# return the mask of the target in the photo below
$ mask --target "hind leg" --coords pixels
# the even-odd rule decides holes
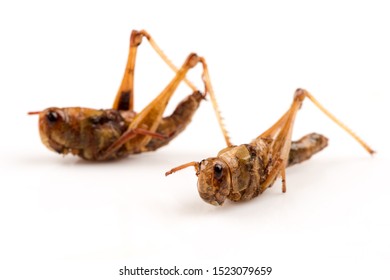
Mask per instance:
[[[178,70],[162,51],[158,46],[150,35],[144,30],[139,31],[133,30],[131,34],[129,51],[127,63],[123,78],[121,84],[114,101],[113,109],[120,110],[134,110],[134,76],[135,64],[138,47],[142,42],[142,40],[145,36],[153,48],[157,53],[172,70],[176,73]],[[193,91],[197,91],[196,87],[189,81],[185,77],[183,80]]]

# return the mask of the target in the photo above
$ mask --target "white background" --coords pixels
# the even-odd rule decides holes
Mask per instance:
[[[0,250],[2,279],[126,279],[118,273],[123,266],[202,268],[211,270],[213,266],[273,266],[270,279],[300,278],[304,279],[355,278],[389,279],[388,265],[390,260],[389,147],[388,136],[390,75],[389,10],[385,1],[328,1],[321,3],[310,1],[223,1],[191,1],[68,1],[61,3],[38,1],[16,1],[0,4],[0,84],[1,100],[0,177]],[[203,202],[197,194],[195,173],[190,169],[165,178],[164,172],[177,165],[215,155],[225,145],[209,102],[204,102],[186,131],[166,147],[152,153],[133,156],[117,162],[90,163],[71,156],[63,157],[49,151],[40,143],[36,116],[27,116],[27,112],[54,106],[82,106],[96,108],[110,108],[125,68],[131,29],[147,29],[176,65],[180,65],[191,51],[207,58],[214,88],[228,129],[235,144],[247,143],[267,128],[282,115],[291,103],[294,90],[298,87],[306,88],[331,111],[352,128],[378,152],[373,158],[306,100],[298,116],[294,133],[295,139],[314,130],[330,137],[330,147],[308,161],[287,171],[287,193],[282,194],[279,181],[261,196],[249,202],[214,207]],[[138,111],[155,97],[174,75],[159,59],[145,41],[140,47],[136,70],[135,106]],[[191,91],[183,85],[170,103],[170,110]],[[200,66],[188,76],[200,87]]]

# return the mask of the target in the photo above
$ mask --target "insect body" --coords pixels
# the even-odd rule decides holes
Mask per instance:
[[[295,94],[293,102],[290,108],[273,126],[263,133],[250,143],[237,146],[230,146],[220,151],[217,156],[203,160],[200,162],[192,162],[176,167],[166,173],[167,175],[190,166],[194,166],[198,177],[198,190],[202,199],[211,204],[216,205],[222,205],[226,199],[234,201],[245,201],[253,198],[257,196],[273,185],[276,179],[280,176],[282,180],[283,193],[286,191],[286,181],[285,168],[308,159],[315,153],[327,146],[327,139],[323,136],[314,133],[310,134],[295,142],[291,141],[292,130],[296,115],[302,104],[303,100],[307,97],[321,110],[359,142],[371,155],[375,152],[370,148],[350,130],[332,115],[308,92],[302,89],[298,89]]]
[[[105,160],[119,158],[132,154],[155,150],[167,144],[182,131],[189,124],[201,101],[209,94],[227,144],[231,144],[221,120],[209,77],[207,65],[204,59],[193,53],[189,55],[180,69],[176,68],[168,59],[146,31],[133,31],[130,40],[130,47],[127,65],[122,82],[115,99],[112,109],[100,110],[76,107],[66,108],[58,108],[52,107],[40,112],[32,112],[28,114],[39,114],[39,129],[42,142],[50,149],[62,154],[70,153],[87,160]],[[146,37],[152,46],[164,61],[175,71],[176,75],[161,93],[139,113],[133,112],[133,94],[135,59],[138,46],[142,43],[142,37]],[[181,81],[190,86],[193,92],[179,104],[170,116],[162,117],[169,101]],[[187,72],[199,63],[203,65],[203,73],[202,77],[205,85],[205,89],[203,94],[191,83],[185,77]]]

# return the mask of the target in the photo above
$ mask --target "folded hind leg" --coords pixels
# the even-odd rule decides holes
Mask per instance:
[[[133,30],[131,34],[129,51],[127,63],[123,78],[121,84],[114,101],[113,109],[120,110],[134,110],[134,76],[135,64],[138,47],[142,43],[142,38],[146,38],[157,53],[172,70],[176,73],[178,69],[167,57],[158,46],[150,35],[144,30],[139,31]],[[197,91],[196,87],[189,81],[185,77],[183,80],[193,91]]]

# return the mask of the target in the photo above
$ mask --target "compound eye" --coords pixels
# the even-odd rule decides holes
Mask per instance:
[[[49,111],[46,115],[46,119],[51,123],[56,123],[54,122],[58,121],[59,117],[58,113],[57,113],[53,111]]]
[[[214,178],[217,179],[221,179],[221,178],[223,174],[223,167],[219,164],[218,163],[214,165]]]

